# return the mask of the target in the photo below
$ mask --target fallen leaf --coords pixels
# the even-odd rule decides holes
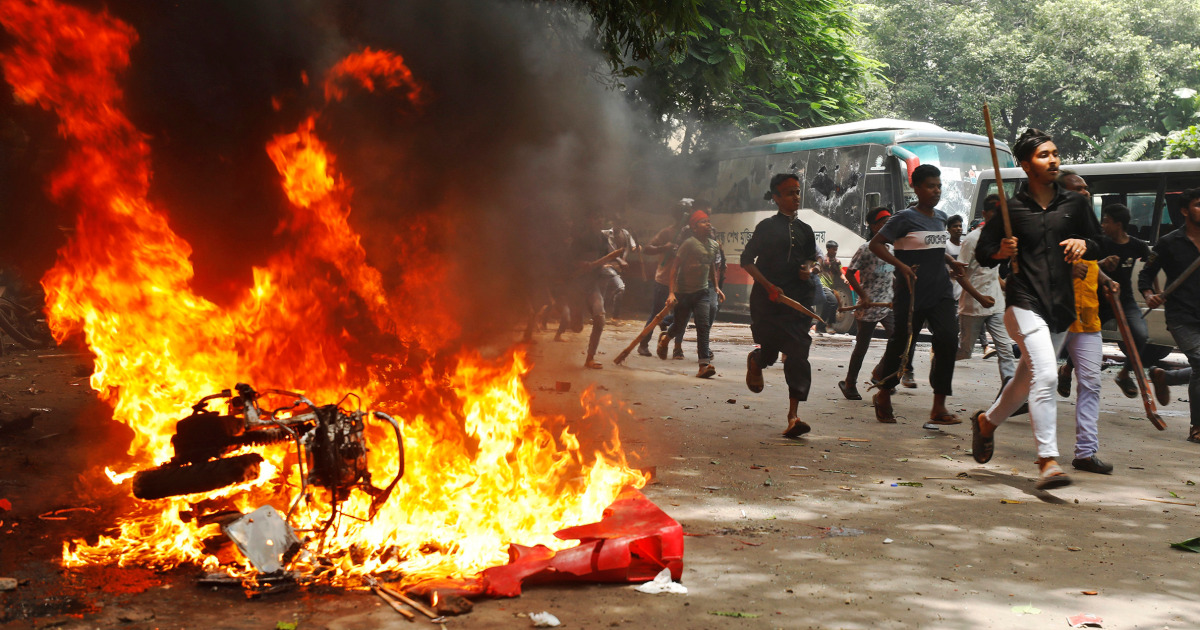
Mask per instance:
[[[1170,544],[1171,547],[1192,552],[1200,553],[1200,537],[1198,537],[1179,542]]]
[[[1085,590],[1080,592],[1082,593],[1082,594],[1091,596],[1098,595],[1098,591],[1090,590]]]

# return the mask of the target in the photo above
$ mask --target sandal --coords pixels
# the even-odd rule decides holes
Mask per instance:
[[[861,395],[853,383],[848,384],[846,381],[839,381],[837,385],[844,397],[848,400],[857,401],[862,399]]]
[[[994,453],[994,437],[984,436],[981,427],[982,417],[986,412],[983,410],[979,410],[972,415],[972,454],[975,461],[982,464],[989,462]]]
[[[1038,480],[1034,486],[1040,490],[1047,490],[1059,488],[1070,485],[1072,481],[1055,461],[1051,460],[1041,470]]]
[[[584,363],[584,367],[590,369],[604,369],[602,364],[591,359],[589,359]]]
[[[809,432],[811,429],[810,425],[796,418],[790,419],[788,428],[783,432],[783,436],[789,438],[796,439]]]
[[[878,422],[891,424],[896,422],[896,420],[890,400],[886,403],[880,403],[880,393],[876,393],[872,399],[875,411],[875,415]]]
[[[952,413],[947,412],[930,419],[927,424],[940,425],[954,425],[961,424],[962,420]]]
[[[1187,440],[1189,442],[1196,443],[1200,443],[1200,426],[1191,426]]]

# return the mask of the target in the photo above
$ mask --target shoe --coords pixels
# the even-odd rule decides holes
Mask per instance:
[[[1111,474],[1114,468],[1113,465],[1102,462],[1096,455],[1085,458],[1077,458],[1072,461],[1072,465],[1074,469],[1100,474]]]
[[[993,347],[988,347],[990,348],[985,349],[983,353],[982,358],[986,360],[997,354],[997,350]]]
[[[672,356],[672,359],[677,360],[681,360],[685,358],[683,351],[680,347],[676,346],[674,349]]]
[[[795,439],[809,432],[811,429],[810,425],[796,418],[794,418],[789,421],[789,427],[784,431],[783,436],[789,438]]]
[[[1165,380],[1166,373],[1164,369],[1156,367],[1149,370],[1149,377],[1153,387],[1155,397],[1160,406],[1167,406],[1170,402],[1170,394],[1169,387]]]
[[[1041,471],[1035,487],[1040,490],[1049,490],[1064,487],[1070,485],[1072,481],[1055,461],[1050,461]]]
[[[758,350],[753,350],[747,354],[747,364],[746,383],[748,388],[751,392],[758,393],[762,392],[764,385],[762,369],[757,362]]]
[[[1058,368],[1058,376],[1057,393],[1064,398],[1069,398],[1071,389],[1071,377],[1072,371],[1069,364],[1064,364]]]
[[[715,366],[711,364],[705,364],[700,366],[697,376],[699,378],[710,378],[716,374]]]
[[[1200,426],[1191,426],[1189,431],[1189,435],[1187,439],[1188,442],[1196,443],[1200,443]]]
[[[670,340],[668,333],[664,331],[665,332],[660,333],[656,348],[656,354],[660,360],[665,360],[667,357],[667,351],[669,346]]]
[[[858,391],[854,383],[847,383],[847,381],[839,381],[837,385],[844,397],[848,400],[857,401],[862,399],[861,395]]]
[[[1115,381],[1124,395],[1128,398],[1136,398],[1139,394],[1138,388],[1131,378],[1127,371],[1122,370],[1115,378]]]
[[[980,425],[982,418],[986,411],[979,410],[972,415],[972,455],[975,461],[981,464],[989,462],[993,455],[994,451],[994,437],[987,437],[983,436]]]
[[[648,357],[653,356],[647,345],[639,345],[637,349],[638,355]]]
[[[901,379],[901,383],[903,387],[908,388],[916,388],[917,386],[911,371],[905,371],[902,375]]]

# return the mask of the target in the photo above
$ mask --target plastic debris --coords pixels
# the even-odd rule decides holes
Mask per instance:
[[[222,527],[227,536],[233,541],[239,550],[260,573],[269,574],[281,571],[301,548],[301,543],[291,526],[276,509],[269,505],[265,505]]]
[[[673,581],[670,569],[664,569],[657,574],[653,580],[633,587],[636,590],[643,593],[652,594],[668,593],[677,594],[687,594],[688,590],[685,586]]]
[[[894,541],[893,540],[889,538],[885,538],[882,542],[884,544],[890,544]]]
[[[561,625],[559,619],[549,612],[542,611],[544,612],[530,613],[529,618],[533,623],[534,627],[556,627]]]
[[[1067,617],[1068,622],[1072,628],[1089,627],[1102,627],[1103,620],[1100,616],[1089,614],[1079,614],[1077,615]]]
[[[1041,614],[1041,610],[1032,606],[1031,603],[1023,606],[1013,606],[1011,609],[1013,613],[1020,615],[1034,615]]]

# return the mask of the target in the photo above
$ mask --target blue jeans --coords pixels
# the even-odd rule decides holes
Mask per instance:
[[[1097,332],[1067,332],[1065,338],[1065,347],[1069,353],[1075,367],[1077,383],[1076,414],[1076,439],[1074,457],[1078,459],[1084,459],[1095,455],[1098,449],[1098,418],[1100,410],[1099,400],[1101,387],[1100,374],[1103,357],[1101,333]]]
[[[647,326],[661,310],[665,307],[667,298],[670,293],[669,286],[661,284],[656,282],[654,287],[652,308],[646,322]],[[671,327],[675,320],[674,311],[668,313],[659,325],[660,330],[666,330]],[[683,326],[675,337],[675,341],[676,345],[681,344],[686,325],[686,321]],[[640,344],[642,348],[647,348],[651,338],[654,335],[648,335]]]
[[[711,302],[715,297],[715,291],[707,289],[691,293],[676,294],[677,302],[674,309],[674,322],[667,332],[669,337],[681,336],[690,318],[694,316],[695,320],[697,339],[697,353],[699,365],[711,364],[713,357],[709,343],[711,326],[712,306]]]
[[[1190,367],[1177,370],[1167,370],[1165,376],[1167,385],[1173,385],[1188,384],[1190,414],[1192,427],[1200,427],[1200,325],[1168,325],[1168,329],[1175,341],[1179,349],[1187,358]]]

